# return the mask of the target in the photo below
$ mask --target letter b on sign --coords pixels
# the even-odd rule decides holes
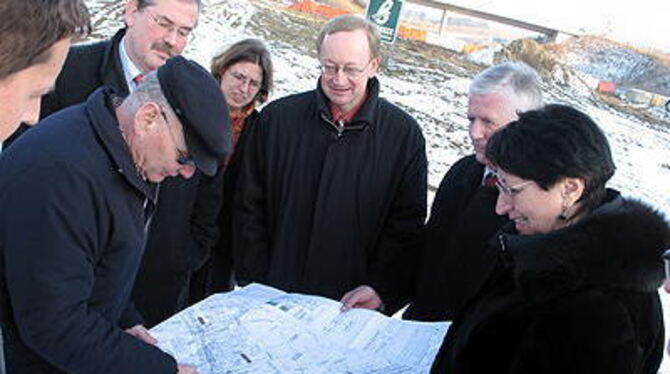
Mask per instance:
[[[402,0],[370,0],[366,12],[366,18],[377,25],[380,32],[381,41],[388,43],[393,43],[396,36],[402,4]]]

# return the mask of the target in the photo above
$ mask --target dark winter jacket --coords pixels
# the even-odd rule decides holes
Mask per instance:
[[[110,101],[110,91],[101,89],[89,97],[85,104],[75,106],[54,115],[20,138],[0,159],[0,267],[1,317],[8,373],[176,373],[176,361],[156,347],[144,343],[122,330],[141,322],[139,316],[130,306],[129,299],[133,283],[142,255],[148,211],[155,201],[155,186],[145,182],[137,172],[130,154],[121,134]]]
[[[403,268],[416,262],[417,236],[425,218],[427,165],[424,138],[416,121],[401,109],[379,97],[379,82],[374,78],[368,82],[369,96],[359,112],[348,126],[340,128],[333,123],[326,98],[320,87],[313,91],[287,97],[269,104],[262,112],[258,127],[245,152],[236,199],[234,218],[235,229],[236,269],[242,280],[263,282],[289,291],[312,293],[337,298],[358,285],[370,284],[383,296],[387,290],[409,285],[411,281],[400,276]]]
[[[657,290],[663,280],[664,272],[661,254],[670,244],[670,227],[661,215],[646,205],[618,197],[610,190],[610,201],[573,225],[547,234],[525,236],[502,233],[497,237],[499,256],[497,268],[478,295],[453,322],[432,368],[432,373],[464,374],[469,373],[587,373],[656,374],[663,355],[664,340],[662,310]]]
[[[66,107],[84,102],[91,93],[103,85],[114,89],[117,95],[124,97],[130,93],[124,75],[119,53],[119,44],[125,34],[125,29],[121,29],[109,40],[91,44],[82,44],[71,47],[62,69],[55,83],[54,90],[42,98],[41,119]]]
[[[451,320],[482,285],[493,268],[497,257],[495,249],[488,245],[489,238],[498,231],[507,220],[506,216],[500,216],[495,213],[495,208],[498,192],[496,188],[481,186],[485,166],[478,162],[473,154],[459,160],[450,169],[443,179],[433,201],[430,218],[423,231],[424,241],[422,261],[416,275],[416,282],[410,304],[403,316],[406,319],[432,321]]]
[[[198,171],[190,179],[176,178],[168,178],[160,184],[158,203],[149,228],[145,252],[133,292],[133,298],[135,305],[142,315],[147,326],[153,326],[185,308],[189,305],[188,289],[191,273],[201,267],[210,256],[211,249],[219,239],[219,229],[217,221],[222,199],[223,172],[219,171],[216,176],[210,177]]]
[[[137,276],[137,283],[133,292],[133,299],[147,326],[153,326],[187,306],[188,296],[188,280],[190,272],[200,267],[208,258],[211,248],[218,239],[219,231],[216,221],[222,197],[222,175],[211,178],[197,171],[191,179],[170,178],[161,184],[158,205],[149,231],[145,256]],[[130,92],[125,78],[119,53],[119,47],[126,30],[122,29],[109,40],[92,44],[77,45],[71,48],[63,68],[56,81],[55,90],[43,99],[42,117],[69,106],[85,101],[89,94],[103,85],[113,88],[119,96],[126,97]]]
[[[246,147],[259,119],[259,111],[253,110],[247,117],[242,131],[236,144],[234,152],[226,166],[224,175],[223,188],[223,202],[219,216],[219,225],[221,233],[220,240],[214,247],[212,251],[211,262],[208,266],[207,283],[205,294],[230,291],[234,288],[233,271],[233,252],[232,231],[233,227],[232,218],[234,197],[238,188],[238,184],[241,162]]]

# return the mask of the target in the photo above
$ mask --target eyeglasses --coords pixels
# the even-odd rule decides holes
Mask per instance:
[[[670,249],[666,249],[662,256],[665,264],[665,276],[666,280],[670,280]]]
[[[500,193],[504,194],[508,196],[515,196],[522,192],[524,187],[532,183],[534,181],[529,181],[523,182],[513,186],[507,186],[503,184],[500,177],[498,176],[495,184]]]
[[[161,108],[161,115],[163,116],[171,138],[177,152],[177,163],[184,166],[191,166],[195,167],[195,163],[193,159],[189,156],[187,151],[180,149],[172,132],[171,127],[169,124],[169,121],[165,113]]]
[[[192,28],[186,27],[180,27],[176,26],[174,22],[168,18],[164,16],[160,15],[156,15],[147,8],[144,10],[150,15],[152,19],[164,32],[168,34],[172,34],[176,29],[178,38],[184,40],[188,40],[190,37],[192,32]]]
[[[239,84],[245,85],[248,83],[250,87],[251,87],[256,90],[260,89],[261,85],[261,81],[254,80],[246,76],[245,74],[238,72],[231,71],[230,74],[238,83]]]
[[[340,70],[341,70],[346,77],[353,79],[359,78],[367,69],[370,64],[373,60],[372,58],[363,68],[359,68],[355,67],[349,65],[341,66],[334,64],[327,63],[323,63],[320,65],[320,69],[324,76],[336,76]]]

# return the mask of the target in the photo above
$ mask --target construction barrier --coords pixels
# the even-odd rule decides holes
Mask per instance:
[[[323,4],[319,4],[309,0],[304,0],[293,4],[289,6],[289,9],[296,10],[302,12],[311,14],[315,14],[329,19],[341,15],[350,13],[344,10]]]
[[[411,40],[426,41],[427,37],[427,33],[425,30],[421,30],[413,28],[406,27],[402,25],[399,25],[398,32],[397,36],[401,38]]]
[[[614,82],[608,81],[600,81],[597,86],[597,91],[603,93],[610,94],[614,94],[616,90],[616,86]]]

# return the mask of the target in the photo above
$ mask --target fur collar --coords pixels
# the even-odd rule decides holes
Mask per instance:
[[[661,213],[641,202],[620,197],[617,192],[609,190],[609,201],[575,224],[548,234],[524,236],[501,232],[497,238],[501,248],[511,259],[515,280],[525,296],[536,301],[546,300],[585,287],[597,286],[643,292],[656,291],[664,280],[664,264],[661,256],[665,249],[670,248],[670,225]]]

